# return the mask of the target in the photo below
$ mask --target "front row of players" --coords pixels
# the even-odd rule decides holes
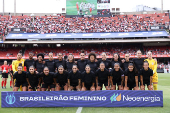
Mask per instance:
[[[119,63],[115,63],[114,65],[114,69],[109,72],[109,70],[105,69],[105,65],[104,63],[100,63],[100,68],[96,71],[95,75],[91,70],[89,65],[86,65],[85,70],[85,72],[81,73],[78,70],[77,65],[73,65],[72,70],[70,73],[64,71],[63,65],[58,67],[58,72],[56,73],[50,73],[48,67],[45,67],[42,74],[36,73],[34,67],[32,66],[29,67],[29,72],[22,71],[22,66],[18,66],[18,71],[13,75],[13,79],[14,91],[18,91],[19,87],[22,85],[23,92],[24,91],[46,91],[47,89],[53,91],[58,91],[62,90],[69,91],[73,90],[82,91],[90,90],[93,91],[98,90],[102,90],[103,85],[105,86],[106,90],[116,90],[116,86],[117,84],[117,89],[122,90],[139,90],[138,73],[133,63],[129,63],[128,65],[128,69],[124,72],[120,69]],[[141,90],[145,90],[145,85],[147,85],[148,90],[153,90],[152,81],[153,72],[149,67],[148,61],[143,63],[143,68],[141,69],[139,73],[140,77],[140,88]]]

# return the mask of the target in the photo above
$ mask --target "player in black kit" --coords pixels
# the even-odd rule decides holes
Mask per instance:
[[[82,91],[91,90],[91,91],[95,91],[95,74],[91,71],[90,70],[90,66],[88,65],[86,65],[85,70],[82,74]]]
[[[29,59],[26,59],[24,63],[24,67],[25,65],[27,69],[27,72],[29,72],[29,67],[31,66],[35,66],[35,60],[33,58],[33,52],[29,52]]]
[[[67,77],[68,79],[68,72],[63,70],[65,69],[64,68],[61,64],[58,68],[58,71],[55,75],[57,83],[56,86],[56,91],[59,91],[63,89],[66,91],[68,90]]]
[[[125,62],[123,64],[123,71],[127,70],[128,68],[128,64],[131,62],[133,62],[129,60],[130,56],[129,53],[126,53],[125,56]]]
[[[112,60],[111,61],[111,68],[114,69],[114,65],[115,63],[119,63],[121,69],[122,67],[122,62],[118,53],[114,53],[113,56]]]
[[[81,89],[81,74],[78,70],[77,65],[73,65],[72,70],[68,75],[68,89],[69,91],[74,90],[80,91]]]
[[[111,63],[107,58],[107,56],[105,52],[103,52],[101,56],[102,56],[102,59],[98,60],[98,64],[100,64],[102,61],[105,65],[105,68],[108,69],[111,67]]]
[[[125,85],[124,90],[130,90],[128,89],[133,90],[131,89],[135,90],[139,90],[138,83],[138,74],[136,68],[135,68],[133,63],[129,63],[128,66],[128,70],[127,68],[124,74],[125,74]]]
[[[63,66],[66,71],[66,62],[63,58],[63,54],[62,53],[58,53],[58,58],[59,59],[55,60],[55,64],[56,66],[54,67],[58,68],[61,64]]]
[[[110,75],[109,71],[105,68],[105,65],[102,61],[100,64],[100,70],[99,68],[96,72],[96,82],[97,86],[96,90],[101,90],[103,85],[104,83],[104,85],[106,89],[106,90],[110,90],[109,85],[110,85],[109,81],[110,77]]]
[[[49,68],[48,67],[44,67],[43,72],[41,76],[42,78],[41,77],[42,81],[42,91],[46,91],[47,88],[50,87],[51,91],[55,91],[56,80],[55,77],[54,73],[50,72],[49,73]]]
[[[93,70],[94,74],[98,68],[98,63],[96,61],[96,54],[92,52],[93,53],[89,53],[88,58],[88,62],[87,63],[90,67],[92,72]]]
[[[141,86],[140,85],[141,89],[141,90],[145,90],[145,85],[147,85],[148,90],[153,90],[152,82],[153,70],[149,68],[149,64],[146,60],[143,64],[143,68],[140,70],[140,74]]]
[[[54,59],[53,58],[53,53],[49,53],[49,59],[45,61],[45,66],[47,66],[49,68],[50,72],[55,72],[55,68],[56,70],[55,65],[56,67]]]
[[[45,66],[44,65],[43,58],[44,60],[44,55],[41,53],[40,52],[37,56],[37,61],[35,63],[35,67],[37,72],[41,74],[42,73]]]
[[[35,70],[34,66],[30,66],[29,68],[29,72],[27,72],[27,76],[26,77],[28,85],[28,91],[36,91],[37,88],[37,91],[40,91],[41,87],[40,85],[41,83],[41,79],[40,74],[35,72]]]
[[[80,58],[77,62],[77,66],[79,70],[81,73],[85,71],[85,67],[87,64],[87,60],[85,58],[85,54],[83,50],[82,50],[80,54]]]
[[[69,53],[68,60],[66,63],[66,67],[68,72],[72,71],[72,66],[76,63],[74,61],[74,57],[71,53],[70,55]]]
[[[122,69],[120,67],[119,63],[115,63],[114,65],[114,69],[111,71],[111,75],[110,79],[111,83],[111,90],[116,90],[116,83],[117,85],[119,90],[123,90],[124,75],[124,73]]]
[[[24,71],[22,71],[23,66],[22,68],[22,66],[18,66],[18,71],[14,73],[13,78],[12,76],[13,80],[16,79],[15,86],[13,83],[14,89],[14,91],[19,91],[17,90],[21,87],[19,86],[22,85],[22,91],[26,91],[27,87],[26,74],[28,73]],[[14,81],[13,82],[14,84]]]

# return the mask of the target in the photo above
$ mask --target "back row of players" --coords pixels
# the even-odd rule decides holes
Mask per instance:
[[[70,54],[67,61],[63,59],[62,53],[58,53],[58,59],[56,60],[53,59],[53,53],[49,53],[49,59],[45,61],[43,54],[37,54],[37,60],[33,59],[33,54],[31,51],[29,54],[29,59],[24,60],[21,53],[18,53],[17,58],[12,64],[12,68],[14,72],[13,79],[15,83],[14,86],[14,91],[18,91],[19,87],[22,85],[23,91],[26,91],[28,87],[28,91],[36,90],[39,91],[46,91],[47,89],[53,91],[58,91],[63,89],[66,90],[76,90],[81,91],[90,90],[94,91],[95,90],[101,90],[104,84],[106,90],[116,90],[116,84],[119,90],[127,90],[131,89],[135,90],[139,90],[139,82],[140,84],[140,90],[144,90],[146,84],[149,90],[157,90],[158,77],[157,72],[157,62],[152,57],[152,53],[148,51],[148,59],[141,58],[142,54],[139,49],[137,52],[137,58],[134,58],[131,62],[129,59],[129,54],[125,54],[125,59],[121,60],[119,54],[115,53],[112,60],[110,62],[107,58],[106,53],[102,53],[102,59],[97,61],[95,53],[91,53],[88,55],[88,59],[89,60],[85,59],[85,54],[83,50],[80,54],[80,58],[78,61],[74,61],[74,56]],[[25,65],[27,68],[27,72],[23,71]]]

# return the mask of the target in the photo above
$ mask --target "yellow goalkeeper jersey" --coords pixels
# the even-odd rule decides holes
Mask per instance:
[[[23,70],[24,72],[24,61],[26,60],[22,59],[20,61],[16,60],[12,62],[12,67],[14,74],[17,70],[18,72],[18,67],[21,62],[22,64]]]

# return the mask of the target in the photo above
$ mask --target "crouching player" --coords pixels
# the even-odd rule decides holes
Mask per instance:
[[[125,72],[125,85],[124,90],[130,90],[128,89],[133,90],[131,89],[135,90],[139,90],[138,83],[138,74],[136,68],[135,68],[133,63],[129,63],[128,66],[128,68]]]
[[[149,90],[153,90],[152,82],[153,70],[149,68],[149,64],[146,60],[143,65],[143,67],[140,71],[140,75],[141,85],[141,90],[145,90],[145,85],[147,85],[148,89]]]
[[[117,85],[119,90],[123,90],[124,75],[122,68],[121,70],[120,67],[119,63],[115,63],[114,65],[114,69],[111,71],[111,75],[110,79],[111,83],[111,90],[116,90],[116,83]]]
[[[23,70],[22,72],[23,68],[22,66],[18,66],[18,70],[17,68],[18,71],[14,73],[13,78],[12,76],[13,80],[16,80],[15,85],[13,84],[14,87],[14,91],[18,91],[18,90],[22,84],[22,91],[26,91],[27,87],[26,74],[28,74],[24,71]],[[14,81],[13,82],[14,84]]]
[[[46,91],[47,88],[50,87],[51,91],[55,91],[55,87],[56,81],[54,74],[55,73],[49,72],[49,68],[48,67],[44,67],[44,69],[42,75],[42,79],[41,77],[42,81],[42,91]]]
[[[104,83],[106,90],[110,90],[109,85],[110,74],[108,70],[106,68],[105,70],[105,65],[102,61],[100,64],[100,70],[99,68],[96,72],[96,82],[97,86],[96,90],[101,90]]]
[[[68,90],[70,91],[75,90],[80,91],[81,89],[81,74],[78,70],[77,65],[73,65],[72,70],[68,75]]]
[[[56,78],[57,83],[56,86],[56,91],[60,91],[62,89],[63,91],[63,88],[66,92],[68,90],[68,86],[67,82],[68,72],[64,71],[64,68],[61,64],[58,68],[58,71],[55,76]]]
[[[41,83],[41,79],[40,74],[36,73],[35,70],[34,66],[30,66],[29,68],[29,72],[28,72],[26,77],[28,85],[28,91],[36,91],[37,88],[37,91],[40,91],[41,87],[40,85]]]
[[[91,91],[95,91],[95,75],[91,70],[89,65],[86,65],[85,70],[82,74],[82,91],[91,90]]]

